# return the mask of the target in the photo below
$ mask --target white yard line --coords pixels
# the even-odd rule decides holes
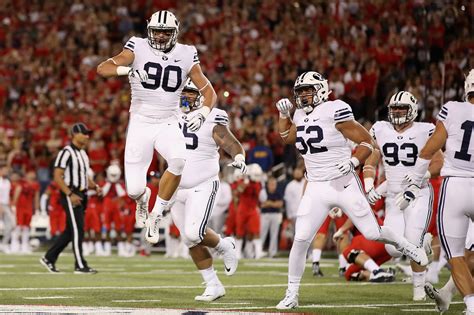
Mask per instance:
[[[133,303],[150,302],[160,302],[163,300],[153,300],[147,299],[149,300],[112,300],[112,302],[119,303]]]
[[[31,300],[35,300],[52,299],[71,299],[74,297],[66,296],[39,296],[37,297],[23,297],[23,299]]]
[[[15,288],[0,288],[0,291],[29,291],[42,290],[46,291],[71,290],[119,290],[137,290],[170,289],[191,289],[202,288],[205,286],[197,285],[180,286],[166,285],[164,286],[148,286],[124,287],[110,286],[66,287],[45,287],[33,288],[29,287]],[[287,287],[287,283],[281,283],[279,284],[263,284],[241,285],[226,285],[225,288],[258,288],[281,287]],[[314,287],[323,286],[348,286],[348,283],[344,282],[338,282],[334,283],[301,283],[300,286]],[[379,285],[367,282],[363,282],[359,283],[351,283],[350,286],[362,286]],[[385,283],[382,285],[406,285],[405,283],[395,282],[390,283]]]

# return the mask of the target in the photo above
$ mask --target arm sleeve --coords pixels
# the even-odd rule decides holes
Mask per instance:
[[[65,148],[59,152],[59,153],[55,161],[54,166],[56,168],[60,168],[65,169],[67,166],[71,157],[70,151]]]

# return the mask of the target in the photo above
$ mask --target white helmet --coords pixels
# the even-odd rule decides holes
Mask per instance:
[[[195,85],[190,78],[188,78],[183,89],[183,92],[193,92],[198,94],[194,100],[189,100],[187,96],[181,95],[180,107],[182,111],[182,112],[187,113],[191,111],[199,108],[203,106],[203,99],[201,94],[199,90]]]
[[[173,13],[169,11],[163,10],[162,11],[158,11],[153,14],[148,22],[147,26],[148,36],[148,42],[151,47],[160,51],[167,51],[174,47],[175,43],[176,44],[179,31],[179,22]],[[173,32],[168,42],[164,43],[160,43],[156,41],[153,35],[153,30],[161,30],[165,31],[169,30]]]
[[[468,101],[468,94],[474,92],[474,69],[471,69],[465,80],[465,100]]]
[[[308,71],[310,72],[305,72],[298,76],[295,82],[294,87],[294,96],[297,108],[303,110],[308,113],[312,111],[314,107],[328,100],[328,98],[331,92],[329,89],[328,82],[322,75],[317,72],[313,71]],[[313,103],[308,103],[306,99],[302,100],[298,94],[299,90],[306,87],[311,87],[314,89],[313,96]]]
[[[119,166],[115,164],[113,164],[109,166],[106,171],[107,180],[112,183],[114,183],[118,182],[121,176],[121,170]]]
[[[409,92],[405,91],[399,91],[393,95],[390,99],[388,106],[388,118],[390,122],[394,125],[399,125],[413,121],[416,119],[418,112],[418,102],[416,98]],[[392,112],[393,107],[406,107],[407,113],[403,116],[398,115]]]
[[[251,180],[255,182],[259,182],[263,180],[264,178],[264,174],[262,169],[259,164],[253,163],[254,164],[249,164],[247,168],[248,168],[248,175],[250,179]]]

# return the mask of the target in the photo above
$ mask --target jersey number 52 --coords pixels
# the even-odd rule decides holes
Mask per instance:
[[[323,140],[324,135],[323,134],[323,130],[321,127],[312,125],[314,126],[308,126],[305,130],[305,126],[297,126],[297,132],[296,143],[300,146],[296,145],[299,152],[303,155],[307,154],[309,149],[309,153],[312,154],[328,151],[328,148],[324,146],[314,146],[319,143]],[[306,141],[304,135],[308,135],[310,136]]]

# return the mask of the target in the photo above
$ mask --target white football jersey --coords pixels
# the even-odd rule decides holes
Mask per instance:
[[[313,111],[309,114],[300,109],[296,110],[293,118],[297,131],[297,136],[295,146],[302,155],[305,162],[307,179],[311,182],[316,181],[328,181],[342,176],[336,167],[336,163],[347,160],[351,158],[351,152],[350,141],[344,137],[342,133],[334,127],[337,123],[355,119],[354,118],[351,108],[347,103],[339,100],[325,102],[315,107]]]
[[[227,113],[221,109],[213,108],[209,114],[201,128],[195,133],[190,131],[185,123],[181,121],[181,125],[186,142],[186,162],[183,171],[179,188],[191,188],[214,178],[218,180],[219,168],[219,148],[213,137],[213,130],[216,125],[222,125],[227,126],[229,121]]]
[[[418,157],[419,153],[426,143],[428,139],[434,131],[435,126],[431,123],[416,122],[409,128],[401,132],[396,131],[393,125],[387,121],[378,121],[372,127],[370,132],[378,146],[382,156],[385,172],[388,183],[388,193],[397,193],[401,191],[403,187],[402,183],[405,175],[412,171]]]
[[[175,114],[179,114],[179,105],[181,93],[189,73],[192,67],[199,62],[196,47],[177,43],[171,51],[165,54],[150,47],[146,38],[131,37],[123,47],[132,51],[135,57],[133,62],[130,66],[135,70],[139,69],[144,70],[148,73],[148,81],[142,82],[137,78],[129,78],[131,89],[131,105],[130,112],[137,113],[147,117],[163,118]]]
[[[468,102],[461,102],[449,101],[441,109],[438,115],[437,119],[443,123],[447,131],[448,135],[446,143],[446,149],[444,153],[444,163],[441,172],[441,176],[470,177],[474,177],[474,115],[474,105]]]

